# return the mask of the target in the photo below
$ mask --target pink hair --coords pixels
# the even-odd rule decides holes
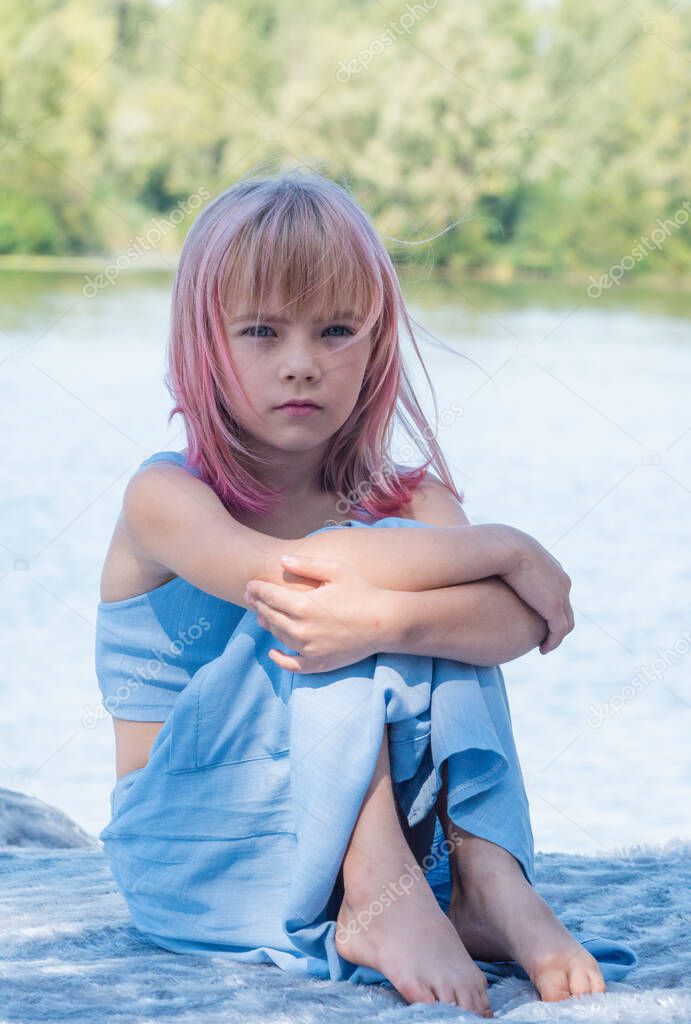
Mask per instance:
[[[456,488],[443,455],[410,384],[399,347],[398,320],[404,323],[434,395],[433,387],[418,348],[394,267],[381,239],[363,211],[343,187],[320,175],[292,170],[273,177],[243,178],[211,201],[192,225],[183,247],[173,286],[166,383],[176,404],[168,416],[183,414],[188,441],[188,459],[231,513],[239,510],[264,515],[279,506],[283,490],[265,486],[251,470],[266,460],[249,450],[233,417],[230,391],[245,394],[230,359],[225,322],[234,297],[241,295],[257,310],[263,309],[263,300],[277,289],[286,306],[308,309],[326,318],[345,304],[364,318],[354,339],[373,329],[373,344],[359,399],[347,420],[331,439],[321,469],[321,490],[339,495],[349,506],[375,518],[396,514],[408,503],[430,464],[460,503],[464,497]],[[395,412],[408,435],[427,457],[422,465],[410,470],[392,463],[389,456]]]

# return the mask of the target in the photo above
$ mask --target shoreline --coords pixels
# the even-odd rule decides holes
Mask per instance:
[[[394,261],[397,272],[402,280],[421,271],[428,275],[430,280],[443,285],[446,280],[462,280],[480,284],[499,285],[558,283],[568,286],[582,286],[592,271],[587,270],[558,273],[518,270],[503,265],[482,269],[465,268],[451,272],[444,268],[412,263],[401,264]],[[0,254],[0,272],[67,274],[99,274],[122,258],[122,252],[97,255],[73,256],[57,256],[22,254]],[[691,291],[691,275],[679,274],[662,275],[629,273],[616,290],[635,289],[663,292]],[[134,265],[118,270],[118,276],[172,275],[177,267],[179,252],[152,256],[138,260]]]

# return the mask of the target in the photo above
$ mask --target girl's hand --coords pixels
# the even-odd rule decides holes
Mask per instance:
[[[554,650],[574,627],[574,614],[568,596],[573,583],[558,561],[534,538],[520,530],[515,530],[518,543],[513,568],[500,577],[531,607],[541,615],[548,625],[548,633],[539,646],[540,653],[546,654]]]
[[[381,649],[381,629],[385,619],[386,592],[373,585],[348,565],[338,561],[295,555],[289,567],[291,573],[302,578],[303,586],[299,589],[254,579],[247,583],[246,598],[251,608],[256,611],[259,624],[287,646],[302,653],[299,658],[274,648],[268,654],[279,667],[302,674],[327,671],[355,663]]]

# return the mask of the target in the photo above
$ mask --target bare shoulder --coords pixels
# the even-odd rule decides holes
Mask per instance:
[[[195,517],[221,514],[225,511],[221,502],[211,487],[175,462],[161,460],[138,469],[129,480],[123,495],[123,517],[126,528],[135,536],[178,522],[182,516],[194,513]]]
[[[101,600],[116,600],[150,590],[179,574],[205,589],[216,585],[216,581],[208,579],[207,564],[217,564],[228,546],[236,547],[235,531],[242,528],[234,521],[210,486],[176,462],[160,460],[138,468],[130,478],[123,493],[122,508],[104,567],[101,584]]]
[[[407,517],[419,521],[435,526],[471,525],[461,504],[442,481],[434,474],[427,469],[426,475],[415,490],[407,509]]]
[[[179,541],[180,537],[196,537],[220,519],[227,519],[227,513],[212,488],[175,462],[162,460],[139,468],[130,478],[123,493],[122,509],[118,524],[131,560],[148,573],[170,572],[168,557]]]
[[[171,578],[171,570],[151,557],[147,549],[147,535],[164,527],[161,511],[169,513],[174,510],[175,496],[174,485],[185,487],[184,475],[191,476],[177,464],[160,462],[137,469],[130,478],[123,493],[122,506],[106,555],[101,573],[100,596],[102,601],[116,601],[134,596],[163,584]]]

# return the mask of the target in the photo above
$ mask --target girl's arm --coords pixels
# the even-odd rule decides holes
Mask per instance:
[[[415,592],[388,591],[384,600],[386,651],[443,657],[476,665],[489,666],[501,664],[519,657],[540,644],[548,631],[547,621],[529,606],[497,575],[484,579],[444,588]],[[437,526],[470,525],[462,507],[441,482],[428,476],[416,490],[412,502],[414,519]]]
[[[389,591],[385,618],[391,625],[385,633],[387,640],[382,650],[441,657],[481,666],[491,666],[503,664],[519,657],[541,644],[548,632],[547,622],[523,601],[509,586],[495,576],[483,580],[419,593]]]
[[[127,485],[123,500],[122,522],[139,557],[171,571],[210,594],[246,608],[250,606],[244,593],[248,579],[260,579],[283,584],[293,576],[279,564],[280,557],[292,553],[347,562],[375,586],[390,590],[424,591],[510,572],[521,555],[521,532],[503,524],[457,525],[416,530],[413,545],[408,527],[370,530],[337,528],[304,538],[282,539],[246,527],[232,517],[209,486],[178,465],[158,462],[136,472]]]

